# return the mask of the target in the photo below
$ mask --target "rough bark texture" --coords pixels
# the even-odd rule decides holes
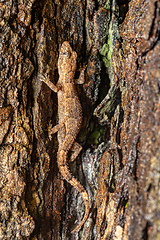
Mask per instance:
[[[160,2],[155,0],[136,0],[126,1],[120,0],[94,1],[90,0],[46,1],[25,0],[21,1],[9,0],[0,4],[2,10],[1,15],[2,38],[0,100],[0,230],[0,239],[63,239],[104,240],[109,239],[160,240],[160,71],[160,43],[159,39],[160,17]],[[73,50],[77,52],[78,57],[76,78],[82,68],[86,66],[85,77],[85,83],[77,88],[83,109],[83,125],[77,140],[83,147],[81,154],[75,162],[69,164],[72,173],[88,191],[90,203],[90,216],[79,233],[70,233],[82,218],[84,213],[84,207],[82,199],[79,193],[63,180],[58,170],[56,161],[57,143],[56,135],[50,142],[48,135],[48,128],[51,124],[56,126],[57,110],[57,96],[43,83],[38,78],[39,74],[47,74],[52,82],[56,83],[58,79],[57,64],[59,46],[66,40],[72,45]]]

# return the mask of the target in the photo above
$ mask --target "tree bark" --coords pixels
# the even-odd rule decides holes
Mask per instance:
[[[63,239],[104,240],[109,239],[156,240],[160,239],[160,124],[160,37],[159,33],[160,15],[160,2],[155,0],[134,0],[128,1],[112,0],[102,1],[80,0],[54,1],[50,0],[42,1],[10,1],[1,3],[2,15],[1,21],[2,33],[1,42],[2,46],[1,59],[0,126],[0,141],[1,145],[0,162],[0,239]],[[82,219],[85,208],[80,194],[62,178],[57,167],[56,156],[58,145],[56,135],[50,140],[48,136],[48,127],[56,125],[57,119],[57,96],[38,78],[42,74],[46,74],[55,85],[58,79],[57,61],[59,48],[64,41],[69,41],[73,49],[77,54],[77,65],[76,78],[78,78],[81,69],[85,67],[85,83],[77,88],[83,111],[83,123],[77,141],[82,145],[83,149],[75,162],[68,164],[72,173],[86,189],[89,195],[90,205],[90,213],[88,219],[80,231],[73,234],[71,232]]]

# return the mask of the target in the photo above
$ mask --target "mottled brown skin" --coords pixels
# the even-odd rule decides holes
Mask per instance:
[[[82,120],[82,108],[80,103],[78,97],[75,86],[75,82],[74,77],[76,69],[76,64],[77,54],[72,49],[68,41],[66,41],[62,44],[59,55],[58,64],[59,79],[56,86],[46,78],[41,77],[41,80],[45,82],[52,90],[58,94],[58,114],[59,120],[58,125],[54,126],[49,132],[50,135],[54,133],[58,132],[58,140],[59,146],[57,156],[57,161],[59,170],[66,181],[67,181],[78,190],[81,194],[85,203],[85,213],[83,218],[81,222],[72,232],[72,233],[80,229],[87,219],[89,212],[89,200],[88,195],[86,191],[82,185],[72,176],[69,170],[67,160],[68,151],[70,150],[74,153],[72,153],[70,161],[72,161],[77,157],[80,152],[82,148],[79,144],[75,142],[75,140],[80,128]]]

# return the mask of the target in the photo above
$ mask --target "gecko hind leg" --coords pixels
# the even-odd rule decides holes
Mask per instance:
[[[56,133],[57,132],[63,127],[64,127],[64,123],[59,124],[55,125],[52,129],[50,125],[48,129],[49,138],[51,141],[52,137],[51,135]]]
[[[79,154],[82,149],[82,147],[79,143],[75,142],[74,142],[72,146],[71,150],[73,153],[71,155],[69,162],[71,162],[75,160]]]

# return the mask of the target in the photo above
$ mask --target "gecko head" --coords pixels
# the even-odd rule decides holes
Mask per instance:
[[[77,55],[75,51],[73,51],[69,43],[70,42],[64,41],[60,49],[58,61],[58,71],[61,78],[62,76],[62,80],[63,79],[69,78],[73,80],[76,69],[76,63]]]

